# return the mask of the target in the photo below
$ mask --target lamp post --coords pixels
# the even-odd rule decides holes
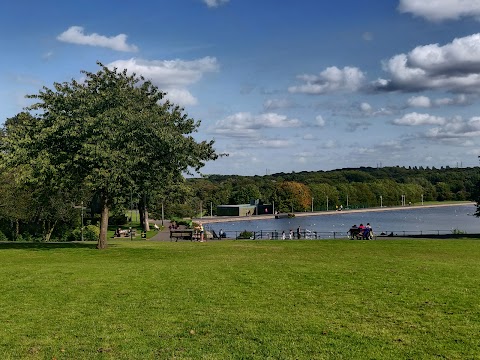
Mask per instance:
[[[311,212],[314,212],[314,197],[312,197],[311,206]]]
[[[84,214],[83,212],[84,208],[84,204],[82,200],[81,203],[81,240],[83,243],[84,239]]]
[[[383,197],[384,196],[380,195],[380,206],[382,209],[383,205]]]
[[[132,224],[133,218],[133,191],[131,188],[130,208],[130,225]]]
[[[328,204],[329,206],[328,201],[328,196],[326,196],[326,210],[327,212],[329,207]]]
[[[81,210],[81,241],[84,241],[84,211],[83,213],[84,207],[84,203],[85,202],[81,201],[81,205],[80,206],[71,204],[74,206],[72,207],[76,209],[80,208]]]
[[[161,212],[162,220],[162,227],[164,224],[164,203],[162,202]]]

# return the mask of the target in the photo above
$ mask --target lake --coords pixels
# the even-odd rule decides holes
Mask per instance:
[[[346,237],[350,226],[370,223],[376,235],[383,233],[406,234],[451,233],[456,230],[471,234],[480,233],[480,219],[472,215],[476,210],[475,205],[455,205],[455,206],[417,208],[371,212],[333,212],[321,215],[299,216],[293,218],[248,220],[212,223],[206,225],[206,229],[212,229],[218,232],[221,228],[227,233],[228,237],[235,237],[240,232],[245,230],[263,234],[261,238],[272,237],[271,233],[277,231],[280,235],[284,230],[287,234],[291,230],[295,231],[299,226],[301,231],[316,232],[320,238]]]

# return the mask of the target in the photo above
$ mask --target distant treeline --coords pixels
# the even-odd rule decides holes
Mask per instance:
[[[479,201],[480,168],[419,168],[385,167],[381,168],[361,168],[311,172],[283,173],[261,176],[210,175],[199,178],[181,178],[162,188],[152,187],[142,197],[134,192],[118,198],[110,213],[110,225],[124,225],[131,213],[130,208],[140,209],[145,208],[153,218],[161,219],[163,215],[166,219],[215,215],[218,205],[250,203],[252,199],[259,199],[265,204],[274,204],[275,210],[282,212],[296,212],[334,210],[338,207],[351,208],[394,206],[432,201],[472,200]],[[7,168],[0,172],[0,240],[59,241],[80,240],[82,219],[86,226],[84,237],[90,239],[88,230],[100,221],[100,201],[98,196],[87,193],[83,196],[85,212],[82,218],[81,203],[69,201],[69,194],[37,184],[26,185],[14,180],[18,170]]]
[[[282,212],[293,211],[311,211],[312,207],[316,211],[336,208],[341,206],[351,208],[385,206],[394,206],[404,204],[417,204],[428,201],[477,200],[480,181],[480,167],[464,168],[383,167],[379,168],[361,167],[326,171],[320,171],[283,173],[261,176],[211,175],[202,178],[188,179],[187,183],[190,187],[204,214],[215,213],[216,205],[249,203],[253,199],[260,199],[265,203],[275,203],[275,209]]]

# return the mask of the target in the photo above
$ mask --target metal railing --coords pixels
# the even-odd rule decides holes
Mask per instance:
[[[219,233],[220,229],[209,226],[205,229],[211,232],[215,239],[240,239],[263,240],[283,240],[283,235],[282,230],[259,230],[255,231],[243,230],[227,230],[223,231],[224,236],[220,237]],[[290,232],[285,232],[285,240],[305,239],[309,240],[320,239],[345,239],[349,238],[349,230],[341,231],[320,231],[308,229],[303,229],[298,232],[294,230],[290,236]],[[454,229],[444,230],[434,229],[436,230],[419,230],[415,231],[397,230],[383,230],[380,232],[374,232],[374,238],[381,237],[402,237],[428,235],[432,236],[434,235],[438,236],[454,234]]]

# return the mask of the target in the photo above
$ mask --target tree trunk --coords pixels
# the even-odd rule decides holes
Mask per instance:
[[[143,229],[144,220],[144,216],[145,214],[143,209],[144,209],[142,205],[139,202],[138,211],[139,215],[140,223],[142,226]]]
[[[48,242],[51,240],[51,237],[53,233],[55,227],[57,223],[57,220],[52,223],[54,224],[50,226],[50,222],[48,222],[49,226],[47,229],[47,231],[45,233],[45,241]]]
[[[107,231],[108,227],[109,209],[107,202],[107,197],[104,195],[102,195],[101,206],[101,216],[100,229],[100,233],[97,245],[97,249],[106,249],[107,247]]]
[[[145,195],[140,199],[139,204],[139,208],[140,222],[144,231],[150,231],[148,217],[148,212],[146,204],[146,197]]]
[[[144,210],[145,211],[144,214],[144,227],[143,225],[144,231],[148,231],[150,230],[149,223],[148,212],[146,207]]]
[[[16,219],[15,222],[15,240],[19,240],[18,239],[20,235],[20,230],[19,219]]]

